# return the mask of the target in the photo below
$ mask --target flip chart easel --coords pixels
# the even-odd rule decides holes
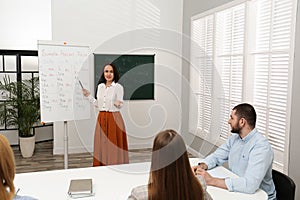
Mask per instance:
[[[88,59],[90,52],[89,47],[71,44],[67,44],[66,42],[38,41],[38,55],[39,65],[40,87],[41,122],[53,122],[64,121],[64,165],[66,170],[68,167],[68,136],[67,121],[73,120],[90,119],[90,110],[84,99],[81,86],[78,80],[79,80],[87,87],[89,87],[89,70]]]
[[[67,125],[67,121],[64,121],[64,168],[67,169],[68,169],[68,132]]]

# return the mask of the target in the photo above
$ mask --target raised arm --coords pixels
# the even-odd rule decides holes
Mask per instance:
[[[90,93],[87,89],[83,88],[82,89],[83,94],[86,98],[87,97],[91,94]]]
[[[91,103],[96,107],[98,107],[97,101],[91,94],[87,89],[83,88],[82,87],[83,96],[84,94],[85,98],[86,96],[90,103]]]
[[[114,103],[114,104],[117,108],[121,108],[123,106],[123,102],[124,90],[122,85],[118,84],[117,83],[115,90],[116,95],[116,99]]]

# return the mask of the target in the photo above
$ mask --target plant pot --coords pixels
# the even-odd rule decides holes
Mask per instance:
[[[20,143],[20,147],[22,156],[25,158],[27,158],[32,157],[35,147],[35,136],[31,136],[33,137],[19,137]]]

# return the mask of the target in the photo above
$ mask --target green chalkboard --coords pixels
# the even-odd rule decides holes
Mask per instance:
[[[154,55],[127,55],[105,54],[94,54],[94,58],[95,76],[94,81],[95,79],[95,89],[97,88],[97,84],[102,73],[104,65],[111,63],[115,65],[118,70],[120,74],[120,78],[119,82],[124,88],[124,100],[144,100],[148,99],[153,100],[154,98]]]

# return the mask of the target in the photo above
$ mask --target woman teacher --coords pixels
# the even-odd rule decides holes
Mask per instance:
[[[120,110],[123,104],[123,100],[124,90],[122,85],[118,83],[119,78],[119,74],[116,68],[113,64],[108,64],[104,66],[102,74],[98,83],[96,95],[96,100],[89,91],[83,88],[83,93],[89,100],[92,103],[98,108],[99,112],[96,125],[94,137],[94,147],[93,166],[98,166],[120,164],[129,163],[127,137],[124,122],[120,112]]]

